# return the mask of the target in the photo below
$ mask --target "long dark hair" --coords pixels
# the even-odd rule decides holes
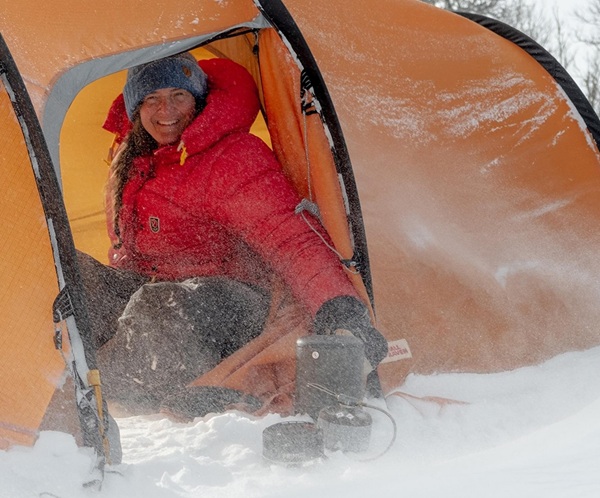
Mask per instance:
[[[109,197],[112,203],[112,221],[114,233],[117,239],[114,248],[116,249],[120,248],[122,244],[119,223],[119,215],[122,205],[123,190],[128,180],[133,163],[136,158],[142,156],[152,153],[158,146],[157,142],[146,130],[142,124],[140,116],[140,108],[138,107],[135,111],[132,118],[132,128],[123,144],[121,149],[111,164],[108,186],[110,190]]]

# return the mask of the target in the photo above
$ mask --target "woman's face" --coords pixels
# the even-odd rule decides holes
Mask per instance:
[[[177,143],[186,127],[191,123],[195,116],[196,110],[196,104],[194,96],[186,90],[178,88],[165,88],[146,95],[140,107],[140,116],[142,125],[151,136],[162,146]]]

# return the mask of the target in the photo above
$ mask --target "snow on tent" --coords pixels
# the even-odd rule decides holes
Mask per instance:
[[[587,348],[600,342],[599,275],[600,166],[598,120],[576,85],[543,49],[511,28],[482,17],[445,12],[414,0],[381,0],[376,6],[357,0],[292,0],[263,2],[244,0],[118,1],[74,3],[58,0],[34,7],[4,0],[0,13],[0,30],[6,46],[2,47],[0,104],[2,124],[2,269],[1,276],[0,447],[32,443],[42,428],[58,428],[79,434],[101,454],[105,412],[89,332],[91,324],[74,249],[106,262],[108,245],[103,203],[107,153],[114,137],[101,128],[110,104],[121,91],[127,67],[190,49],[198,58],[227,57],[247,67],[260,88],[264,118],[255,128],[274,150],[301,195],[315,200],[341,259],[353,272],[353,282],[373,309],[377,325],[387,338],[390,353],[378,371],[384,395],[396,393],[408,373],[499,371],[535,363],[565,351]],[[304,331],[292,326],[274,338],[260,336],[197,382],[242,388],[248,379],[293,367],[295,339]]]

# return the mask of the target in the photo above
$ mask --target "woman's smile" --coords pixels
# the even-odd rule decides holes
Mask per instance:
[[[186,90],[175,88],[164,88],[147,95],[141,104],[140,113],[142,124],[148,133],[162,146],[176,143],[180,140],[182,133],[195,117],[196,107],[196,101],[192,94]]]

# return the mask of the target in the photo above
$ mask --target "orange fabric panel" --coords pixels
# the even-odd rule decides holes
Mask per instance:
[[[532,364],[562,352],[600,344],[600,311],[597,305],[599,275],[600,161],[597,148],[554,80],[522,49],[466,19],[414,0],[380,3],[380,10],[354,0],[342,10],[336,2],[320,4],[318,10],[307,9],[304,2],[291,2],[288,7],[305,36],[324,75],[344,131],[359,189],[369,248],[379,326],[390,340],[407,339],[413,358],[383,365],[380,370],[387,391],[400,384],[407,372],[469,371],[490,372]]]
[[[260,60],[261,78],[266,112],[273,148],[286,173],[302,197],[310,200],[318,205],[322,222],[331,237],[336,250],[343,259],[352,259],[353,250],[342,193],[329,142],[326,137],[322,122],[318,114],[302,115],[300,101],[300,70],[294,62],[292,56],[274,29],[267,29],[260,32]],[[348,275],[365,302],[370,302],[360,275],[349,271]]]
[[[57,278],[45,219],[23,137],[4,87],[0,87],[0,110],[2,163],[0,178],[3,193],[0,197],[0,211],[2,215],[0,226],[0,320],[0,419],[0,449],[13,444],[31,444],[50,400],[64,370],[64,362],[53,346],[52,304],[58,292]]]
[[[56,0],[27,9],[17,2],[4,2],[0,11],[0,31],[5,39],[20,70],[25,75],[24,79],[37,111],[42,111],[48,89],[65,70],[90,59],[159,44],[171,42],[198,35],[222,31],[240,23],[252,21],[259,13],[251,0],[209,1],[183,0],[175,4],[169,0],[110,0],[103,2],[101,7],[94,4],[81,3],[75,4],[68,0]]]

